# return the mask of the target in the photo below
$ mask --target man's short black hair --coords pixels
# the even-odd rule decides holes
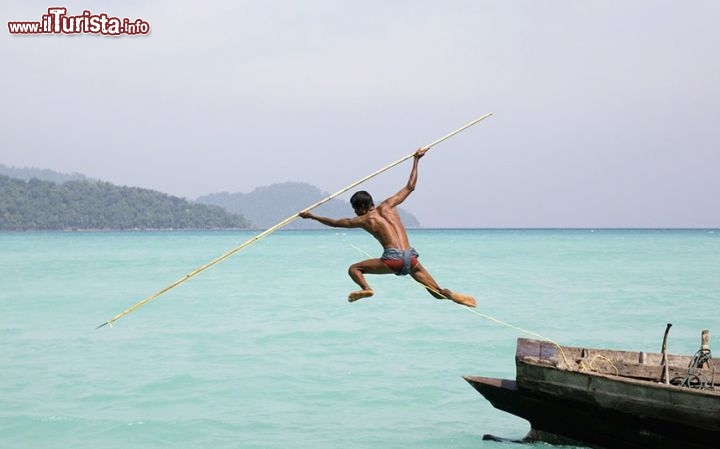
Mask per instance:
[[[358,191],[351,196],[350,201],[351,204],[354,209],[360,209],[365,210],[369,209],[375,205],[371,196],[368,192],[363,190],[364,191]]]

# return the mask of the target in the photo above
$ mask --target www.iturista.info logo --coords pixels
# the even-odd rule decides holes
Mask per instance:
[[[72,16],[67,14],[67,7],[51,7],[47,9],[47,14],[43,14],[40,21],[24,21],[8,22],[8,27],[10,34],[25,35],[52,34],[99,34],[108,36],[135,35],[147,35],[150,31],[150,24],[142,19],[131,20],[127,18],[112,17],[105,13],[93,14],[89,10],[85,10],[79,15]]]

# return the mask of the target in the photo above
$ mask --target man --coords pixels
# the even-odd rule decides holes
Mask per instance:
[[[351,278],[362,289],[350,293],[348,298],[350,302],[372,296],[374,292],[365,279],[364,274],[384,274],[409,275],[424,286],[430,294],[439,299],[450,299],[459,304],[474,308],[477,302],[470,296],[451,291],[440,287],[418,260],[419,255],[410,245],[407,233],[396,209],[414,190],[417,182],[418,162],[428,150],[421,148],[415,152],[412,170],[406,186],[376,207],[370,194],[365,191],[358,191],[349,199],[357,217],[337,219],[316,216],[309,212],[302,212],[298,215],[305,219],[313,219],[327,226],[345,228],[361,228],[373,235],[385,249],[381,258],[370,259],[350,265],[348,272]]]

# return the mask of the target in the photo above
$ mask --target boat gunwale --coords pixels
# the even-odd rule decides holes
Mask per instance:
[[[551,342],[531,339],[518,338],[516,357],[516,367],[519,371],[521,365],[528,365],[581,375],[605,378],[609,380],[633,385],[657,388],[703,396],[720,397],[720,379],[714,378],[713,387],[704,389],[684,387],[670,383],[667,384],[661,381],[659,377],[662,370],[662,365],[646,364],[630,364],[615,360],[610,362],[615,369],[619,364],[622,368],[642,366],[649,370],[654,369],[658,370],[658,379],[651,379],[624,374],[618,368],[618,374],[613,373],[611,369],[599,370],[583,370],[579,368],[564,366],[569,355],[580,355],[584,351],[592,351],[607,358],[606,354],[626,356],[634,356],[640,352],[563,346],[559,346]],[[690,359],[690,357],[678,355],[668,355],[670,373],[688,373],[688,367],[669,363]],[[538,349],[537,355],[528,355],[534,346]],[[704,374],[710,374],[710,369],[706,367],[700,370]],[[521,376],[517,376],[518,385],[524,385]],[[578,360],[586,359],[572,357],[572,361],[579,365]],[[719,360],[713,360],[713,365],[718,365]],[[657,353],[646,353],[651,356],[657,356]],[[563,356],[559,353],[558,348],[562,349]]]

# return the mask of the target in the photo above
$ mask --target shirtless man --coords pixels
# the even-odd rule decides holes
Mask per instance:
[[[364,274],[388,274],[409,275],[424,286],[431,295],[439,299],[450,299],[459,304],[474,308],[477,302],[470,296],[451,291],[440,287],[418,260],[419,255],[410,245],[407,233],[396,209],[414,190],[417,182],[417,169],[419,160],[427,150],[422,148],[415,152],[412,170],[406,186],[375,208],[371,195],[365,191],[358,191],[351,197],[350,202],[357,216],[352,218],[335,219],[317,216],[305,211],[298,215],[305,219],[313,219],[327,226],[343,228],[362,228],[378,240],[385,250],[380,258],[368,259],[349,266],[348,274],[361,289],[350,293],[348,298],[350,302],[372,296],[374,292],[365,279]]]

